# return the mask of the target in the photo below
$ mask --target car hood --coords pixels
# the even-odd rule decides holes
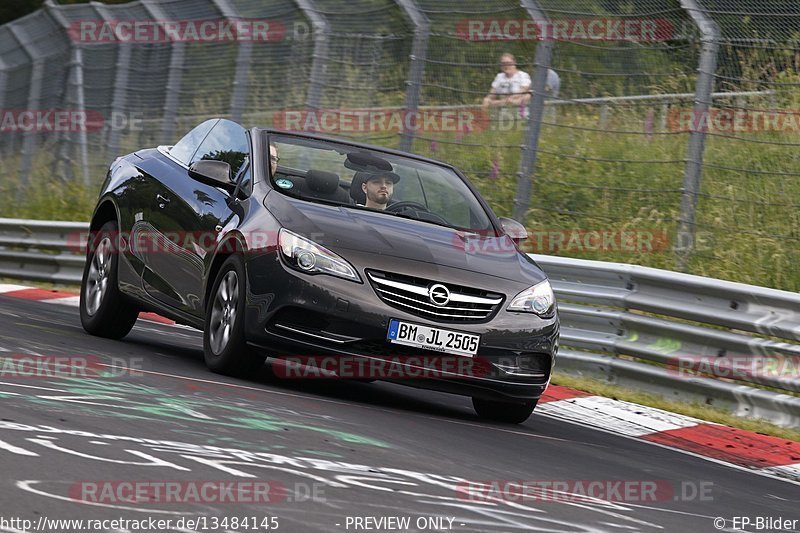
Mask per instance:
[[[486,236],[413,220],[355,208],[318,204],[289,198],[273,191],[265,200],[265,205],[276,218],[282,227],[308,238],[353,262],[364,254],[372,254],[454,268],[515,281],[536,284],[547,276],[527,255],[520,253],[508,236]]]

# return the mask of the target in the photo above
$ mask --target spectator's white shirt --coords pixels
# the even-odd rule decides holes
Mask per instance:
[[[522,88],[529,88],[531,84],[531,79],[529,75],[523,71],[517,70],[513,76],[508,77],[502,72],[497,75],[491,85],[492,89],[495,94],[505,95],[518,94],[524,92]]]
[[[546,86],[546,90],[549,86],[549,95],[554,97],[558,97],[560,88],[560,78],[558,74],[553,69],[548,69],[547,73]]]

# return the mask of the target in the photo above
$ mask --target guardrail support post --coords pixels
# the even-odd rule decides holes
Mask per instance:
[[[546,34],[543,40],[539,41],[536,48],[532,81],[532,96],[529,103],[529,122],[527,126],[524,144],[520,162],[517,190],[514,200],[513,217],[524,225],[526,216],[530,203],[532,188],[532,175],[535,170],[540,133],[544,110],[545,90],[547,75],[551,62],[553,42]],[[533,20],[543,21],[548,19],[545,14],[534,0],[522,0],[521,5]]]
[[[676,255],[676,268],[680,271],[686,271],[694,248],[696,212],[703,162],[704,145],[706,136],[702,126],[706,121],[711,103],[720,37],[720,30],[716,24],[698,5],[695,0],[680,0],[681,7],[686,10],[702,34],[702,48],[699,63],[692,117],[692,123],[701,127],[693,127],[690,133],[681,197],[679,219],[674,250]]]
[[[417,112],[419,105],[421,88],[427,54],[427,48],[430,32],[430,24],[428,18],[419,8],[414,0],[395,0],[400,6],[414,25],[414,36],[410,58],[411,62],[409,70],[409,76],[407,82],[404,109],[407,116]],[[414,140],[415,132],[402,130],[399,149],[403,151],[410,151]]]
[[[326,64],[328,57],[328,43],[330,36],[330,26],[325,17],[316,9],[313,0],[295,0],[295,2],[305,14],[312,24],[314,46],[308,93],[306,101],[306,107],[313,110],[319,109],[321,103],[322,89],[325,83],[327,68]]]

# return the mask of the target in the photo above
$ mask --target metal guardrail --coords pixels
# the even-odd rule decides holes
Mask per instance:
[[[725,408],[738,415],[766,419],[783,426],[800,427],[800,397],[789,394],[800,392],[800,294],[634,265],[530,254],[548,274],[559,302],[562,330],[558,367],[565,372],[583,375],[684,401],[693,401]],[[87,223],[0,219],[0,277],[79,284],[84,262],[83,248],[89,228]]]
[[[61,284],[80,284],[85,259],[83,252],[89,224],[78,222],[46,221],[0,218],[0,277],[49,282]]]
[[[549,275],[558,300],[562,328],[561,345],[557,365],[564,371],[601,379],[607,382],[636,388],[682,401],[691,401],[722,407],[738,415],[766,419],[783,426],[800,427],[800,398],[786,393],[800,391],[800,294],[634,265],[539,255],[531,255]]]

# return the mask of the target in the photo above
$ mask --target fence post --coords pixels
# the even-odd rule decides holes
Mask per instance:
[[[704,147],[706,134],[703,127],[694,127],[690,133],[687,151],[687,158],[681,194],[680,211],[674,251],[676,255],[676,268],[680,271],[686,271],[694,248],[696,209],[702,171]],[[693,109],[693,124],[703,125],[702,117],[707,117],[711,103],[720,37],[720,30],[716,24],[698,5],[695,0],[680,0],[681,7],[687,11],[701,33],[702,48],[700,56]]]
[[[415,114],[419,106],[421,88],[427,54],[427,46],[430,33],[430,23],[427,17],[419,8],[414,0],[395,0],[401,7],[414,25],[414,36],[410,58],[409,78],[406,83],[407,84],[404,107],[406,116]],[[408,131],[403,127],[399,149],[406,152],[411,150],[415,134],[414,130]]]
[[[294,0],[313,25],[313,38],[314,44],[312,64],[309,83],[309,91],[307,95],[306,106],[311,109],[317,110],[320,106],[323,86],[325,82],[328,54],[328,44],[330,33],[330,27],[325,17],[316,10],[313,0]]]
[[[170,59],[168,76],[166,84],[166,91],[164,103],[160,142],[168,145],[173,141],[177,110],[182,83],[186,43],[179,41],[170,43]],[[168,17],[159,4],[153,0],[141,0],[143,6],[153,20],[166,21]]]
[[[665,99],[661,104],[660,109],[660,116],[659,131],[664,133],[667,129],[668,125],[668,118],[670,105],[669,101]]]
[[[532,96],[529,103],[529,121],[525,136],[525,140],[521,155],[517,188],[513,209],[513,217],[525,225],[525,217],[529,207],[532,188],[532,174],[535,169],[540,132],[544,109],[546,79],[552,56],[553,42],[547,34],[537,43],[534,61],[534,71],[532,79]],[[535,21],[544,21],[548,18],[538,5],[535,0],[522,0],[521,4],[531,18]]]
[[[74,42],[70,39],[71,54],[69,74],[67,83],[74,88],[74,101],[69,104],[74,105],[76,111],[86,116],[84,77],[83,46],[79,43]],[[82,128],[78,133],[79,154],[82,180],[85,186],[90,185],[90,171],[88,163],[88,140],[86,128]],[[65,33],[69,36],[70,22],[58,9],[53,0],[46,0],[44,7],[45,11],[61,26]],[[61,159],[68,159],[68,152],[62,146],[61,153]],[[64,93],[64,99],[69,93],[68,87]],[[66,141],[72,143],[68,135]]]
[[[598,129],[602,130],[606,128],[608,120],[609,108],[608,104],[601,105],[598,123]]]
[[[6,105],[5,101],[8,84],[8,67],[4,60],[0,56],[0,110],[5,109]],[[2,154],[6,154],[13,153],[10,143],[4,142],[0,142],[0,149],[2,149]]]
[[[230,118],[235,122],[241,122],[242,114],[244,108],[246,104],[248,85],[249,71],[252,55],[253,43],[247,40],[243,40],[238,42],[237,56],[235,62],[235,71],[233,83],[233,87],[230,104]],[[229,0],[211,0],[226,20],[235,20],[241,18],[235,7],[231,4]]]
[[[125,102],[127,99],[127,94],[132,48],[130,43],[121,42],[117,40],[118,51],[116,62],[116,70],[113,90],[111,116],[108,121],[109,133],[109,138],[107,150],[104,158],[109,160],[109,156],[114,157],[118,155],[120,133],[115,126],[115,122],[113,114],[125,108]],[[102,4],[92,1],[91,5],[109,27],[114,27],[114,22],[108,11],[108,7]]]
[[[29,111],[37,109],[40,103],[44,73],[44,63],[43,59],[30,44],[22,30],[13,23],[7,25],[11,33],[30,59],[32,64],[27,106]],[[23,134],[22,157],[20,168],[20,176],[21,186],[17,193],[17,198],[21,199],[22,191],[29,181],[33,155],[36,145],[36,131],[30,131]]]

